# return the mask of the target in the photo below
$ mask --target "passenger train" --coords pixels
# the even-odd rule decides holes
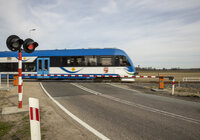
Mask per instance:
[[[112,48],[102,49],[75,49],[53,50],[37,50],[32,53],[27,53],[23,52],[22,57],[22,78],[43,79],[93,79],[97,80],[106,79],[126,81],[134,81],[135,69],[133,64],[131,60],[127,54],[123,50]],[[18,52],[5,51],[0,53],[0,72],[9,72],[17,75],[18,69]]]

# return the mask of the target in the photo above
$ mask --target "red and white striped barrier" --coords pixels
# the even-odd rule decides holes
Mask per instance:
[[[22,89],[22,53],[23,52],[19,51],[18,66],[18,77],[19,75],[18,80],[18,108],[22,108],[22,94],[23,96]]]
[[[39,100],[35,98],[29,98],[29,110],[30,120],[31,136],[31,140],[41,140],[41,136],[40,125],[40,121],[39,106]]]
[[[132,76],[132,78],[159,78],[159,76]]]
[[[105,75],[101,74],[103,75],[95,75],[91,74],[93,75],[81,74],[75,74],[77,75],[73,74],[74,75],[70,74],[22,74],[22,76],[45,76],[60,77],[109,77],[113,78],[111,77],[116,78],[116,77],[121,78],[159,78],[159,76],[138,76],[126,75],[122,76],[118,75],[108,75],[110,74]]]

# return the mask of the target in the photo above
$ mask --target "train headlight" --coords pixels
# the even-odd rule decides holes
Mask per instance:
[[[6,41],[7,46],[9,50],[13,51],[17,51],[20,50],[22,43],[23,45],[23,40],[19,38],[19,37],[15,35],[12,35],[8,37]]]
[[[38,45],[38,43],[33,41],[33,40],[29,38],[25,40],[23,46],[24,51],[28,53],[32,53]]]

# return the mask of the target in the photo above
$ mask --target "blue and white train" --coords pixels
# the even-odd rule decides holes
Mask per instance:
[[[23,52],[22,57],[23,64],[22,65],[22,78],[47,79],[96,79],[117,79],[123,81],[134,81],[135,71],[134,65],[129,57],[123,50],[112,48],[104,49],[76,49],[54,50],[38,50],[31,53],[27,53]],[[0,53],[0,72],[10,72],[17,73],[18,69],[18,52],[5,51]]]

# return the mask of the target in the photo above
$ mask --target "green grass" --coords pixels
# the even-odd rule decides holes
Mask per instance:
[[[16,135],[21,137],[22,138],[26,138],[30,136],[30,124],[28,123],[24,125],[24,127],[16,131]]]
[[[29,119],[29,115],[27,115],[22,118],[22,119],[24,123],[22,128],[21,128],[16,131],[16,135],[20,137],[21,138],[26,138],[30,136],[30,126]]]
[[[27,122],[28,120],[29,122],[29,115],[27,115],[23,117],[22,120]]]
[[[192,95],[186,95],[186,97],[191,97],[198,98],[200,97],[194,94],[190,94]]]
[[[8,133],[12,127],[13,126],[12,123],[8,122],[0,122],[0,137],[1,137]]]

